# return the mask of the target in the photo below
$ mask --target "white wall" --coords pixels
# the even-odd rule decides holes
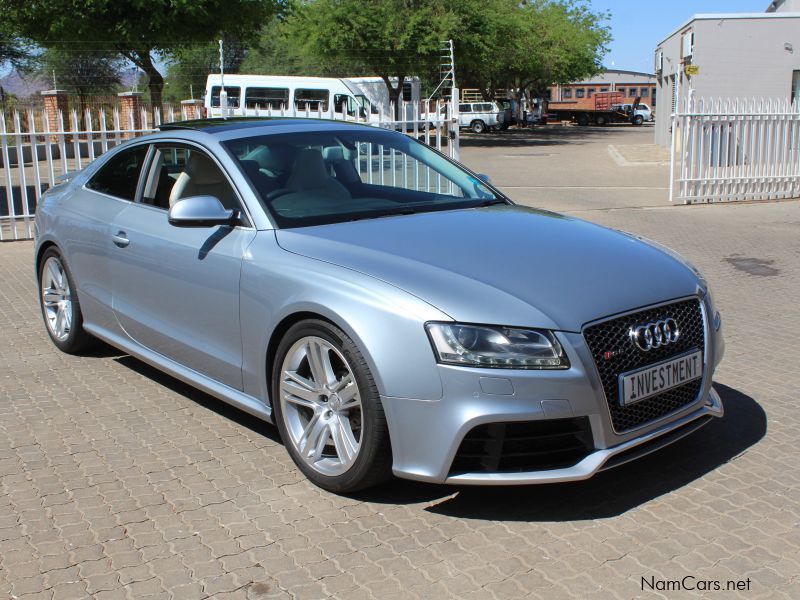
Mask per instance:
[[[670,105],[664,89],[664,76],[674,73],[676,66],[681,72],[681,97],[685,98],[691,86],[696,97],[735,98],[754,97],[789,98],[792,90],[793,72],[800,69],[800,14],[789,17],[733,18],[697,19],[666,40],[660,47],[665,53],[664,70],[658,89],[659,97],[659,108],[656,119],[656,142],[664,146],[669,145],[670,110],[664,110]],[[694,30],[694,51],[690,62],[700,68],[700,73],[690,80],[682,73],[680,43],[681,33],[689,29]]]

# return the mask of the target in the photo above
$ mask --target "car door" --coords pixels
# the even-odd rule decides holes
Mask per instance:
[[[59,242],[64,250],[74,278],[77,283],[83,317],[86,324],[107,333],[119,334],[119,328],[112,312],[112,284],[108,256],[114,249],[111,239],[111,223],[117,215],[134,201],[148,148],[148,144],[140,144],[113,152],[85,184],[64,200],[64,210],[60,211],[59,217],[63,222],[59,229],[63,234]]]
[[[208,153],[195,146],[183,144],[164,143],[153,146],[148,170],[142,181],[137,199],[115,218],[112,229],[116,246],[113,270],[113,308],[120,325],[131,339],[149,349],[231,387],[241,389],[241,337],[239,315],[239,283],[242,258],[255,235],[243,212],[240,224],[235,226],[177,227],[168,223],[168,209],[183,198],[204,195],[215,196],[227,208],[241,209],[241,202],[225,172]]]

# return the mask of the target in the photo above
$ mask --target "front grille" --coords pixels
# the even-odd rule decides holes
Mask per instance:
[[[450,476],[466,473],[487,472],[495,473],[549,470],[573,466],[594,450],[588,417],[521,422],[490,423],[478,426],[469,431],[460,444],[450,470]]]
[[[699,299],[690,299],[637,312],[589,326],[584,331],[584,337],[591,352],[601,380],[615,431],[623,432],[662,417],[695,401],[701,389],[702,379],[697,379],[657,395],[627,406],[619,404],[619,375],[678,355],[694,349],[705,351],[703,317]],[[676,319],[681,333],[677,341],[667,346],[643,352],[632,343],[628,333],[632,327],[664,319],[669,317]],[[609,361],[604,358],[606,351],[614,354]]]

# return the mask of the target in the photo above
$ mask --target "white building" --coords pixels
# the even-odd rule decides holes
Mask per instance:
[[[800,98],[800,0],[774,0],[764,13],[701,14],[693,16],[659,43],[655,51],[656,91],[661,107],[656,113],[655,142],[665,147],[670,144],[671,114],[678,105],[684,108],[690,89],[696,98]]]

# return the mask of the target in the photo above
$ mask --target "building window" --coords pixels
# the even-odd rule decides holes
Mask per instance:
[[[587,94],[588,92],[588,97],[591,98],[595,92],[596,91],[595,88],[588,88]]]
[[[546,99],[549,101],[551,101],[552,97],[552,89],[548,89],[546,93]]]
[[[572,90],[571,88],[567,88],[562,90],[562,98],[565,99],[571,99],[572,97]]]
[[[608,90],[608,88],[601,88],[601,90],[599,91],[603,92],[607,92]]]
[[[579,88],[577,89],[576,90],[576,98],[584,98],[585,96],[585,91],[583,88]]]
[[[649,95],[649,88],[641,88],[640,93],[641,97],[644,98],[648,97]]]
[[[637,88],[630,88],[628,93],[629,97],[636,97],[637,93]]]
[[[619,87],[615,90],[620,93],[624,96],[626,92],[626,88],[624,87]]]
[[[794,70],[793,73],[792,84],[791,97],[791,101],[794,102],[796,101],[800,102],[800,70]]]
[[[694,40],[694,32],[690,30],[682,34],[681,41],[681,55],[683,59],[691,58],[693,54]]]
[[[654,109],[656,105],[656,88],[652,88],[651,101],[651,105]]]

